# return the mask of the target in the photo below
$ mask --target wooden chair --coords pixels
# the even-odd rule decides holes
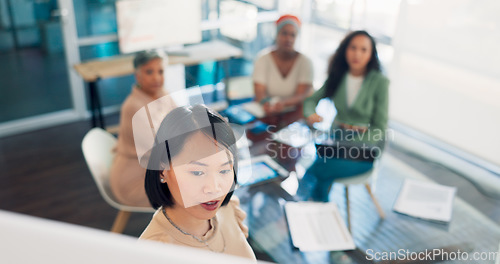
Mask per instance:
[[[129,219],[131,212],[154,212],[155,210],[151,207],[137,207],[120,204],[114,197],[109,184],[110,170],[114,155],[112,151],[117,141],[115,137],[108,132],[100,128],[92,128],[84,137],[82,143],[82,149],[86,162],[101,195],[109,205],[119,210],[118,214],[115,219],[110,232],[122,233]]]
[[[378,173],[378,167],[379,159],[375,159],[372,169],[364,173],[350,177],[338,179],[335,180],[335,184],[339,183],[344,185],[345,193],[346,211],[348,228],[351,233],[350,213],[349,196],[349,185],[365,184],[364,185],[372,200],[381,218],[385,218],[385,214],[382,208],[376,198],[372,192],[369,181],[373,177]]]

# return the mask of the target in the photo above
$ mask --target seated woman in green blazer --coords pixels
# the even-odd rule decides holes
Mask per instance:
[[[305,100],[303,110],[304,115],[309,124],[322,121],[322,117],[315,113],[315,109],[319,101],[324,98],[330,98],[334,103],[337,110],[337,114],[332,125],[332,131],[335,136],[335,140],[355,141],[360,147],[362,142],[374,146],[383,147],[388,118],[388,90],[389,80],[382,74],[374,39],[366,31],[356,31],[347,35],[341,43],[330,61],[328,71],[328,77],[322,88]],[[373,161],[361,161],[343,157],[332,158],[328,159],[316,157],[315,162],[306,172],[299,186],[298,195],[305,200],[328,201],[328,195],[334,179],[353,176],[370,170],[373,166]]]

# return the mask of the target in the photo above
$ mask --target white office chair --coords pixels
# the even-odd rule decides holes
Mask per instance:
[[[82,150],[87,164],[100,193],[106,202],[113,207],[119,210],[118,214],[115,219],[110,232],[122,233],[132,212],[154,212],[155,210],[151,207],[136,207],[123,205],[117,202],[111,191],[109,182],[111,165],[115,154],[112,151],[117,141],[115,137],[106,131],[100,128],[93,128],[84,136],[82,143]]]
[[[375,159],[373,166],[370,170],[364,173],[350,177],[338,179],[335,180],[335,184],[343,184],[345,189],[345,193],[346,211],[348,228],[351,233],[350,213],[349,198],[349,185],[365,184],[364,185],[372,200],[381,218],[386,218],[383,210],[378,202],[376,198],[373,194],[370,185],[370,180],[377,176],[378,170],[378,164],[380,159]]]

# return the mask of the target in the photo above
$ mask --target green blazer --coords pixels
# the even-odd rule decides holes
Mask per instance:
[[[387,127],[388,117],[388,92],[389,80],[380,72],[372,70],[365,77],[360,90],[352,105],[349,107],[347,104],[347,99],[346,74],[340,83],[336,94],[331,98],[333,101],[337,110],[337,114],[332,125],[332,129],[338,128],[339,123],[361,126],[368,126],[369,130],[363,134],[363,139],[371,141],[377,141],[381,137],[385,137],[385,132]],[[321,88],[304,101],[303,110],[304,116],[307,117],[315,113],[315,109],[319,101],[325,97],[326,89],[326,82]],[[375,134],[384,134],[377,136]]]

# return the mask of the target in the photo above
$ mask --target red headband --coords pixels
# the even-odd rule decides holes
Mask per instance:
[[[283,15],[276,21],[276,25],[279,27],[281,23],[287,20],[291,20],[296,23],[296,24],[299,28],[301,25],[301,23],[298,17],[295,17],[297,16],[286,14],[288,15]]]

